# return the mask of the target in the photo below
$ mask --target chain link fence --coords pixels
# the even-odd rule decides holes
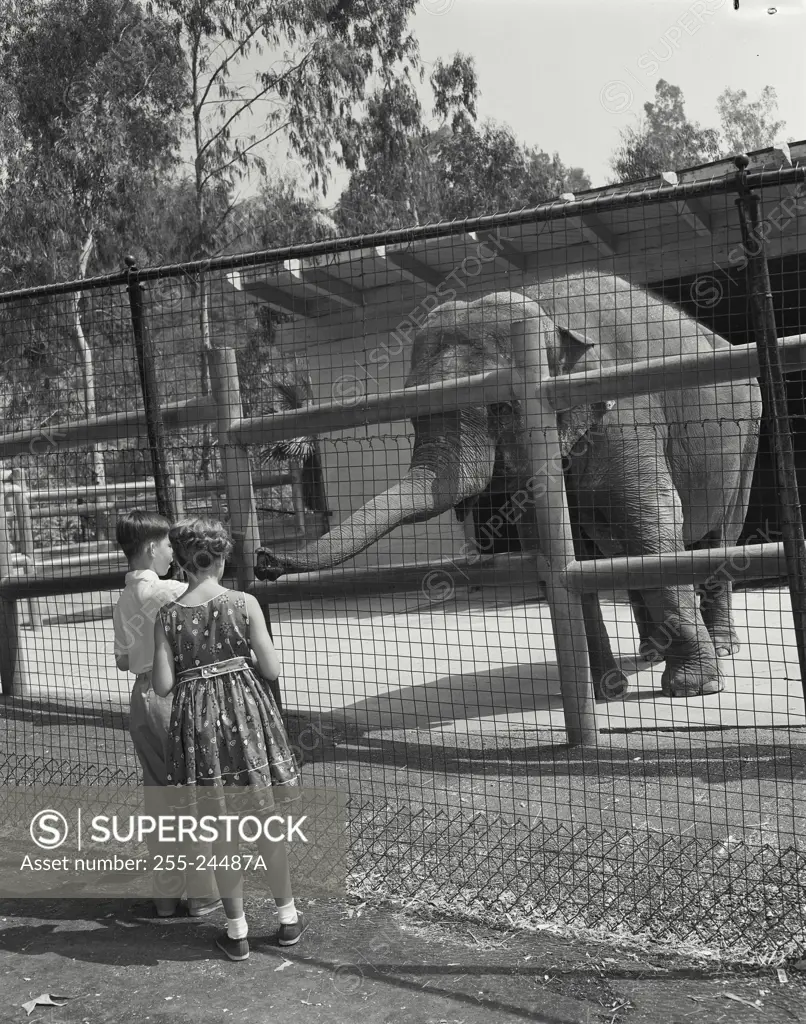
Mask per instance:
[[[764,165],[569,197],[531,211],[171,267],[125,270],[113,277],[0,295],[2,512],[0,516],[0,783],[123,786],[139,776],[127,728],[130,679],[114,667],[111,616],[127,567],[113,540],[117,515],[134,507],[221,518],[237,541],[225,581],[259,595],[281,657],[284,715],[308,785],[336,786],[349,796],[350,871],[355,891],[424,901],[452,913],[498,915],[516,926],[581,926],[770,959],[797,950],[804,938],[804,752],[802,527],[795,471],[804,459],[800,268],[803,171]]]

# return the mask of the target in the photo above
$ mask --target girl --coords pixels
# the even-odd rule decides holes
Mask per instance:
[[[233,545],[223,524],[214,519],[195,518],[179,520],[169,532],[176,560],[186,573],[190,585],[180,598],[162,606],[155,622],[155,652],[152,675],[153,689],[162,696],[174,693],[170,725],[168,784],[185,787],[181,800],[197,814],[221,815],[234,812],[244,796],[251,806],[270,813],[274,805],[272,786],[289,796],[297,795],[300,783],[297,765],[272,694],[257,678],[251,664],[252,655],[266,680],[277,680],[281,667],[258,602],[253,596],[226,589],[219,583]],[[294,945],[301,937],[302,923],[293,901],[285,845],[262,837],[257,846],[267,866],[268,879],[279,912],[279,945]],[[227,919],[227,929],[216,938],[216,945],[232,960],[245,960],[249,955],[240,870],[229,870],[227,862],[214,868]],[[218,862],[238,853],[237,837],[232,844],[216,843],[213,851]]]

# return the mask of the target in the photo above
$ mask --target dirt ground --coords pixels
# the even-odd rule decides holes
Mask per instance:
[[[545,1024],[702,1024],[806,1021],[806,974],[789,967],[748,969],[647,952],[634,944],[623,946],[507,930],[499,920],[492,927],[455,921],[450,924],[406,911],[343,900],[302,904],[309,924],[298,947],[282,950],[272,938],[277,925],[270,905],[252,904],[248,909],[252,954],[245,963],[230,963],[213,948],[213,936],[223,923],[221,911],[201,922],[183,918],[167,925],[141,919],[149,910],[147,903],[0,901],[0,1021],[65,1024],[195,1024],[242,1020],[262,1024],[283,1020],[323,1024],[510,1024],[527,1020]],[[28,1016],[22,1004],[44,994],[69,997],[61,1006],[37,1005]]]

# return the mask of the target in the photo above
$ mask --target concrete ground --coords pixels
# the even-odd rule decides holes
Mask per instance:
[[[274,631],[284,668],[282,683],[287,710],[335,737],[309,767],[315,778],[374,800],[513,815],[529,820],[626,827],[636,836],[699,836],[710,842],[802,847],[806,718],[786,590],[742,591],[735,597],[735,614],[744,649],[725,663],[726,691],[715,696],[675,701],[660,696],[660,671],[635,662],[637,639],[628,605],[618,599],[604,602],[615,653],[632,678],[627,700],[598,706],[599,751],[563,750],[563,715],[547,606],[532,600],[513,606],[511,594],[485,595],[484,606],[455,579],[429,580],[420,593],[284,609],[274,616]],[[430,922],[415,905],[405,914],[377,901],[366,884],[361,907],[354,897],[309,907],[310,928],[300,948],[284,953],[263,939],[246,965],[228,964],[210,949],[215,923],[178,923],[165,929],[136,920],[135,909],[117,904],[0,902],[0,1020],[176,1022],[232,1019],[391,1022],[470,1024],[527,1020],[565,1022],[806,1020],[800,974],[787,965],[784,983],[774,967],[742,971],[647,949],[512,929],[498,917],[491,929],[443,911]],[[0,764],[47,774],[69,764],[130,775],[134,765],[122,717],[130,681],[111,666],[111,622],[91,618],[110,596],[88,595],[69,608],[49,605],[43,630],[23,633],[28,697],[11,699],[0,708]],[[72,995],[65,1007],[39,1007],[27,1018],[20,1005],[42,991]],[[271,936],[272,915],[256,907],[252,934]]]
[[[75,1024],[216,1024],[230,1020],[264,1024],[282,1021],[318,1024],[514,1024],[530,1020],[536,1024],[702,1024],[806,1021],[806,975],[792,968],[746,970],[606,943],[558,938],[548,933],[525,934],[499,928],[419,919],[398,911],[342,901],[305,906],[310,924],[298,946],[282,950],[271,937],[277,926],[270,908],[249,906],[251,957],[244,963],[231,963],[214,950],[211,939],[222,924],[220,913],[202,923],[185,920],[166,925],[139,920],[147,904],[61,902],[0,901],[0,1021]],[[70,998],[59,1007],[39,1005],[27,1016],[24,1004],[46,993]]]

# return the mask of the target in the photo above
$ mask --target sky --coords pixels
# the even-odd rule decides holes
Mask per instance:
[[[707,127],[719,127],[715,100],[726,87],[745,90],[753,101],[767,85],[775,87],[779,100],[778,117],[786,122],[784,138],[806,140],[806,74],[803,50],[806,39],[806,0],[739,0],[739,10],[734,9],[735,0],[421,0],[410,24],[419,40],[426,76],[436,58],[450,59],[458,50],[475,58],[480,89],[479,116],[509,123],[521,141],[559,155],[564,164],[584,168],[595,187],[610,181],[609,158],[619,142],[619,130],[637,123],[645,103],[653,98],[656,80],[663,78],[682,89],[688,117]],[[346,182],[346,174],[338,172],[324,204],[330,206]],[[430,93],[423,88],[423,99],[430,112]],[[244,65],[238,76],[248,77],[250,65]],[[279,152],[276,166],[288,166]]]

